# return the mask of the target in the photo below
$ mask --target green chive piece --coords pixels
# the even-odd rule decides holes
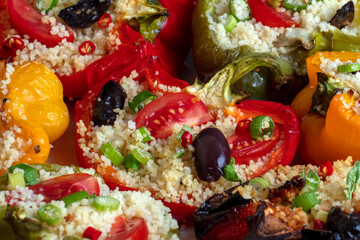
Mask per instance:
[[[229,6],[230,14],[235,18],[237,22],[243,21],[247,21],[251,19],[252,17],[252,13],[247,1],[248,0],[242,0],[245,2],[246,6],[247,9],[249,13],[247,17],[243,18],[238,16],[237,17],[236,8],[234,8],[234,1],[238,1],[236,0],[230,0],[229,2]]]
[[[340,65],[337,67],[337,71],[340,73],[347,73],[360,71],[360,63],[354,63],[350,64]]]
[[[148,152],[140,148],[138,148],[134,149],[131,153],[135,158],[136,160],[142,164],[146,164],[147,163],[149,159],[153,159],[152,155]]]
[[[146,105],[152,101],[156,99],[157,99],[156,95],[152,94],[150,91],[144,90],[134,97],[129,103],[129,107],[133,112],[137,113]]]
[[[151,138],[151,134],[149,130],[144,126],[142,127],[141,127],[138,129],[136,130],[139,131],[142,137],[142,143],[144,143],[148,142],[152,140]]]
[[[250,134],[253,139],[256,139],[261,138],[265,136],[271,137],[273,134],[273,130],[274,132],[275,125],[273,121],[270,117],[266,116],[257,116],[251,121],[250,126]]]
[[[26,185],[25,182],[24,176],[23,172],[18,172],[14,173],[10,173],[8,174],[8,178],[9,182],[13,189],[15,189],[16,186],[19,186],[24,187]]]
[[[128,169],[132,169],[136,171],[139,171],[140,167],[140,163],[134,156],[134,155],[130,153],[131,154],[127,154],[125,158],[125,167]]]
[[[284,3],[284,8],[288,10],[290,10],[294,12],[299,12],[304,9],[306,9],[308,5],[313,1],[309,0],[307,2],[302,0],[285,0]]]
[[[237,174],[234,168],[235,161],[233,157],[230,158],[230,163],[223,168],[223,176],[226,180],[234,182],[240,182],[241,184],[241,180]]]
[[[307,212],[313,208],[316,205],[321,203],[321,201],[317,199],[317,197],[315,194],[315,192],[307,192],[300,195],[293,199],[293,205],[296,207],[300,207],[304,210],[303,211]]]
[[[230,32],[236,27],[237,23],[237,22],[236,18],[232,15],[228,15],[226,19],[226,22],[224,27],[225,27],[226,32]]]
[[[61,222],[62,218],[62,214],[60,208],[52,204],[45,204],[38,209],[37,214],[40,220],[41,221],[46,223],[52,226],[58,225]]]
[[[39,175],[35,168],[32,167],[28,165],[20,163],[21,164],[19,164],[12,166],[8,169],[9,173],[13,173],[14,171],[14,170],[18,168],[23,170],[24,172],[25,185],[33,185],[41,181],[38,180],[39,176]]]
[[[180,158],[185,154],[186,150],[182,148],[183,149],[179,149],[174,155],[175,158]]]
[[[257,177],[253,179],[248,183],[252,186],[259,192],[263,192],[265,189],[270,187],[270,183],[268,181],[261,177]]]
[[[76,192],[66,196],[61,199],[65,203],[65,207],[69,206],[70,205],[75,202],[77,202],[81,200],[86,198],[90,198],[91,197],[88,193],[87,191],[83,190],[82,191]]]
[[[100,149],[101,152],[111,161],[113,165],[117,167],[124,162],[124,158],[120,152],[114,148],[110,142],[105,143]]]
[[[181,138],[185,131],[191,132],[189,131],[191,131],[191,127],[187,125],[183,125],[181,129],[177,134],[176,136],[177,140],[181,143]]]
[[[93,205],[94,208],[101,211],[113,211],[118,209],[120,205],[120,201],[112,197],[108,196],[99,196],[94,198]]]
[[[40,11],[45,11],[46,13],[52,9],[57,6],[58,2],[58,0],[37,0],[36,5],[37,9]]]

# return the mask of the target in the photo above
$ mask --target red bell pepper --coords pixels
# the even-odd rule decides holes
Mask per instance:
[[[297,149],[300,138],[300,124],[297,116],[294,110],[290,106],[286,106],[280,103],[256,100],[246,100],[225,111],[229,114],[234,116],[239,121],[258,116],[268,116],[273,120],[276,125],[273,136],[276,143],[272,144],[272,140],[264,141],[259,143],[248,141],[245,147],[243,147],[239,150],[233,148],[231,155],[235,158],[235,162],[237,162],[237,157],[241,158],[237,151],[241,151],[245,154],[252,151],[253,155],[259,155],[251,159],[256,159],[270,152],[268,151],[261,151],[270,147],[271,149],[280,141],[284,141],[272,152],[268,163],[258,169],[255,173],[247,178],[252,178],[263,175],[269,170],[280,164],[284,166],[290,164],[293,159]],[[231,142],[237,141],[235,138],[239,139],[239,132],[237,132],[227,140]],[[243,148],[248,148],[248,152],[244,152]],[[266,143],[269,143],[269,146],[265,146]],[[244,159],[238,159],[238,161],[242,161]]]
[[[194,0],[160,0],[161,6],[167,9],[169,15],[163,24],[160,31],[156,36],[154,42],[149,50],[149,54],[160,57],[160,58],[165,70],[172,75],[178,77],[182,69],[183,63],[190,49],[191,39],[191,20],[192,10],[194,6]],[[123,23],[117,27],[118,36],[121,42],[127,44],[132,44],[145,39],[142,35],[128,26],[127,24]]]
[[[252,17],[256,19],[257,21],[262,23],[263,25],[271,27],[297,27],[299,26],[299,24],[292,20],[287,14],[283,12],[279,12],[274,8],[268,4],[268,0],[249,0],[248,3],[250,8],[252,12]]]
[[[139,65],[134,64],[125,69],[114,74],[92,87],[90,91],[79,101],[76,103],[75,110],[75,122],[82,120],[90,132],[91,130],[90,122],[92,121],[92,115],[95,99],[104,84],[111,79],[120,82],[121,78],[121,74],[130,73],[135,68],[140,75],[134,80],[143,81],[148,81],[150,88],[153,89],[160,90],[154,85],[155,81],[169,87],[177,87],[182,88],[188,85],[186,82],[172,77],[160,69],[157,69],[156,60],[154,63],[153,58],[147,58],[147,63],[139,58],[137,64]],[[79,165],[85,167],[92,167],[98,171],[103,177],[103,178],[110,188],[113,189],[117,187],[121,190],[138,190],[129,187],[123,182],[116,177],[116,170],[111,167],[105,167],[92,162],[89,158],[83,156],[83,152],[78,143],[77,145],[76,144]],[[182,219],[191,215],[196,208],[183,204],[164,202],[164,204],[172,209],[172,212],[175,219]],[[76,133],[76,143],[81,136]]]

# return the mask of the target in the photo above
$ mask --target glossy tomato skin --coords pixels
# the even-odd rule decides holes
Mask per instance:
[[[107,240],[147,240],[149,232],[145,221],[143,218],[134,218],[130,220],[124,220],[122,216],[121,216],[116,219],[116,221],[112,226],[111,231],[106,239]]]
[[[95,194],[97,197],[100,193],[100,189],[98,179],[94,176],[88,174],[82,173],[78,173],[74,174],[70,174],[43,181],[37,184],[28,187],[36,194],[42,194],[47,201],[55,200],[59,200],[66,196],[79,191],[85,190],[91,195]]]
[[[157,139],[161,139],[170,136],[173,132],[173,126],[177,123],[181,125],[187,125],[191,127],[196,125],[200,125],[213,120],[213,118],[203,102],[195,96],[184,92],[177,93],[169,93],[153,101],[145,106],[137,115],[135,119],[137,129],[145,125],[151,133],[151,135]]]
[[[266,26],[273,27],[297,27],[300,25],[299,24],[295,22],[286,14],[285,13],[276,11],[276,8],[274,8],[268,4],[268,0],[249,0],[248,3],[250,8],[252,12],[252,16],[259,22]]]
[[[228,142],[231,147],[231,156],[234,157],[236,164],[244,164],[248,165],[250,160],[257,159],[264,156],[270,152],[271,152],[274,147],[279,139],[279,129],[276,124],[272,136],[269,140],[264,141],[260,141],[252,139],[250,132],[250,120],[243,120],[238,123],[236,127],[235,134],[228,138]]]
[[[66,28],[70,35],[66,37],[61,37],[57,35],[53,35],[50,33],[51,29],[51,25],[49,24],[42,23],[41,17],[42,17],[41,13],[35,9],[29,4],[24,0],[7,0],[8,10],[10,17],[12,25],[17,29],[20,34],[24,35],[28,35],[32,40],[36,39],[37,40],[48,47],[53,47],[59,44],[64,39],[69,42],[74,42],[74,34],[70,29]]]

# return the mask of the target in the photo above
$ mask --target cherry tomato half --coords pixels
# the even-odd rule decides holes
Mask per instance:
[[[85,190],[91,195],[95,194],[97,197],[100,193],[100,189],[98,181],[96,177],[88,174],[82,173],[78,173],[72,174],[62,176],[47,180],[28,187],[32,189],[35,194],[43,194],[47,201],[54,200],[59,200],[66,196],[79,191]]]
[[[126,221],[122,216],[118,216],[120,217],[117,217],[116,221],[112,226],[111,231],[109,235],[106,239],[107,240],[119,240],[117,239],[126,240],[147,240],[148,238],[148,229],[145,220],[142,218],[134,218],[128,221]]]
[[[276,144],[279,138],[279,130],[276,124],[274,129],[272,137],[268,140],[261,141],[252,139],[250,132],[250,126],[251,120],[243,120],[238,123],[235,132],[235,134],[228,138],[228,142],[230,146],[231,150],[231,156],[234,157],[236,164],[249,164],[249,160],[255,160],[266,155],[266,154],[270,153]]]
[[[48,47],[53,47],[57,45],[65,38],[68,42],[74,42],[74,34],[70,29],[66,28],[70,35],[66,37],[61,37],[57,35],[51,35],[51,24],[47,24],[42,22],[42,17],[41,13],[34,8],[28,3],[24,0],[7,0],[8,9],[11,21],[14,27],[18,30],[20,34],[30,36],[31,39],[35,39]]]
[[[213,120],[211,115],[203,102],[195,96],[184,92],[178,93],[169,93],[153,101],[145,106],[138,114],[135,119],[137,129],[145,125],[147,128],[156,139],[160,139],[165,138],[171,135],[173,127],[176,123],[183,125],[187,125],[191,127],[196,125],[200,125]]]

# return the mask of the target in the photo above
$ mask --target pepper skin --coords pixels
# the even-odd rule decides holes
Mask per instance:
[[[302,135],[300,143],[300,153],[306,162],[320,165],[328,161],[334,161],[351,156],[356,159],[360,157],[360,148],[357,142],[358,137],[360,133],[360,116],[355,113],[352,109],[356,101],[354,95],[350,93],[343,93],[334,96],[331,101],[325,117],[323,117],[316,113],[308,113],[311,107],[312,101],[312,95],[314,94],[318,82],[316,73],[323,72],[320,68],[321,58],[325,58],[333,60],[338,59],[341,61],[356,61],[360,57],[360,53],[348,52],[320,52],[307,59],[307,67],[309,79],[309,84],[296,97],[291,105],[301,120],[301,131]]]
[[[8,99],[3,104],[2,109],[5,111],[10,113],[14,122],[17,122],[23,120],[41,128],[47,133],[51,144],[55,141],[64,133],[68,126],[69,122],[69,115],[67,107],[63,100],[62,86],[61,83],[54,73],[47,67],[43,64],[36,62],[29,62],[16,67],[11,77],[11,82],[7,85],[8,91],[8,95],[1,97]]]

